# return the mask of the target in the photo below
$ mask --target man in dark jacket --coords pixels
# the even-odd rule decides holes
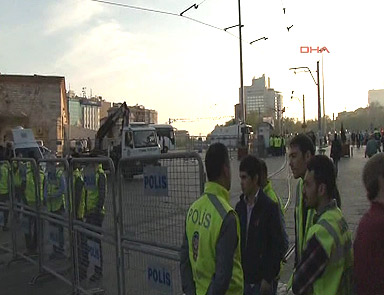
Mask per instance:
[[[335,168],[335,172],[337,178],[338,172],[338,163],[340,160],[342,153],[342,148],[340,140],[338,138],[336,132],[334,135],[334,139],[332,143],[330,156],[333,160],[333,161]]]
[[[284,242],[284,235],[278,206],[266,196],[260,187],[261,169],[261,164],[259,160],[253,156],[249,155],[242,160],[240,164],[240,173],[241,185],[243,193],[240,197],[235,209],[240,219],[241,245],[242,262],[245,283],[244,290],[244,295],[264,295],[276,293],[277,285],[276,277],[278,276],[280,268],[280,263],[287,249]]]

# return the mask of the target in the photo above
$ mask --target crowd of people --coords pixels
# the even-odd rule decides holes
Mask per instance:
[[[239,166],[239,174],[242,192],[234,209],[230,206],[231,170],[227,149],[224,145],[218,143],[210,146],[206,154],[205,165],[208,179],[203,195],[189,207],[186,218],[186,230],[180,255],[181,259],[180,268],[183,292],[188,295],[197,294],[269,295],[277,293],[277,285],[288,246],[288,240],[285,228],[285,217],[281,202],[267,177],[265,161],[249,155],[242,159]],[[336,181],[336,170],[333,161],[325,155],[315,155],[315,147],[312,139],[306,135],[300,134],[292,138],[289,144],[289,164],[294,178],[298,179],[296,194],[294,217],[295,227],[295,260],[293,273],[287,287],[295,294],[314,294],[319,295],[340,294],[384,294],[384,154],[380,153],[370,158],[364,167],[363,180],[371,207],[361,220],[354,243],[341,209],[341,200]]]
[[[272,134],[269,139],[269,154],[273,156],[280,156],[285,155],[286,149],[286,141],[284,136],[278,135],[274,135]]]
[[[38,255],[38,226],[37,216],[32,212],[38,208],[60,219],[71,213],[75,219],[97,227],[102,227],[105,211],[104,204],[106,196],[106,175],[101,164],[91,163],[84,165],[74,164],[73,178],[74,192],[72,200],[67,199],[67,185],[68,173],[59,163],[49,162],[45,163],[44,170],[40,164],[36,167],[29,161],[14,160],[10,162],[4,150],[0,148],[0,202],[4,204],[10,202],[11,193],[10,174],[11,172],[14,185],[16,206],[31,213],[18,216],[22,225],[25,237],[25,246],[26,250],[22,255],[29,256]],[[78,238],[79,280],[88,279],[87,270],[90,263],[88,256],[89,248],[88,244],[90,240],[96,245],[100,263],[94,266],[94,271],[89,277],[90,281],[99,281],[102,277],[103,261],[101,243],[100,239],[78,233]],[[66,259],[64,228],[61,222],[49,222],[49,229],[45,229],[50,235],[52,246],[49,256],[49,260]],[[4,216],[0,225],[4,231],[9,231],[8,220],[9,210],[0,210],[0,215]],[[27,157],[36,160],[32,151]],[[24,158],[19,153],[18,158]],[[41,191],[36,193],[36,187]],[[36,180],[39,186],[35,186]]]

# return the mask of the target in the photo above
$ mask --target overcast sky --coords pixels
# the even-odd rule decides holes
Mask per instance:
[[[6,74],[32,74],[65,76],[67,89],[71,88],[80,95],[82,86],[87,87],[88,94],[100,95],[110,101],[119,102],[125,100],[130,105],[140,104],[158,111],[160,124],[171,118],[184,118],[194,121],[187,123],[176,121],[173,125],[180,129],[188,129],[192,135],[205,135],[213,129],[216,124],[222,123],[234,114],[234,104],[238,102],[239,76],[239,51],[238,28],[229,30],[235,37],[222,31],[179,17],[112,6],[84,0],[0,0],[0,72]],[[253,77],[259,77],[263,74],[271,78],[271,87],[283,92],[287,116],[302,118],[302,108],[299,100],[290,101],[291,90],[299,97],[306,95],[306,119],[317,117],[317,89],[309,73],[300,72],[295,75],[289,67],[309,66],[315,75],[316,61],[322,59],[322,54],[312,53],[300,53],[300,46],[326,47],[330,53],[323,53],[324,67],[326,114],[331,117],[333,113],[367,106],[368,90],[384,88],[384,50],[382,13],[384,6],[384,1],[325,0],[321,1],[297,0],[242,0],[244,85],[250,85]],[[238,24],[237,0],[205,0],[198,8],[188,11],[185,15],[221,28]],[[116,0],[120,3],[171,12],[178,14],[196,2],[192,0]],[[249,46],[249,42],[264,36],[269,38]],[[289,32],[286,28],[293,25]]]

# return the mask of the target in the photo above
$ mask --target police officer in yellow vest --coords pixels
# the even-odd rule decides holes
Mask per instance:
[[[15,201],[20,203],[22,199],[22,193],[24,192],[25,188],[21,187],[23,183],[25,186],[25,180],[24,182],[21,180],[25,179],[26,169],[25,164],[22,163],[17,161],[13,161],[11,167],[12,165],[12,173],[13,181],[15,192]],[[20,158],[23,156],[21,154],[17,156]]]
[[[274,153],[274,137],[272,134],[269,139],[269,152],[273,157]]]
[[[36,178],[34,169],[30,162],[26,162],[26,168],[25,175],[22,176],[22,188],[24,188],[24,192],[22,194],[22,199],[24,204],[28,206],[33,210],[37,210],[38,202],[38,198],[40,195],[40,203],[43,202],[43,191],[45,179],[44,173],[39,168],[39,175],[40,179],[39,184],[39,192],[36,192],[35,182]],[[36,253],[37,245],[37,221],[35,216],[25,216],[27,221],[28,229],[28,233],[25,233],[26,246],[27,250],[26,255],[32,255]]]
[[[90,163],[85,172],[84,179],[85,194],[84,199],[84,221],[94,226],[100,227],[101,229],[105,213],[105,209],[104,204],[107,191],[107,182],[106,175],[101,164]],[[100,266],[95,265],[94,269],[94,273],[90,278],[91,281],[99,281],[102,277],[103,261],[101,240],[89,236],[88,239],[96,243],[98,248],[97,251],[99,254]],[[87,267],[89,263],[88,260],[88,253],[83,253],[83,266]]]
[[[352,237],[341,211],[337,206],[333,196],[336,185],[335,174],[333,163],[327,156],[321,155],[316,155],[308,162],[308,169],[304,178],[303,195],[306,204],[309,208],[317,210],[313,220],[313,224],[306,234],[301,260],[297,266],[294,274],[293,285],[292,289],[294,294],[333,295],[342,295],[353,294],[352,273],[353,262],[352,243]]]
[[[192,204],[187,213],[186,220],[186,232],[181,251],[181,263],[180,267],[183,292],[188,295],[192,294],[201,295],[221,295],[225,294],[238,295],[243,295],[243,272],[241,264],[239,220],[235,211],[230,205],[230,196],[229,191],[231,184],[231,178],[230,165],[227,148],[221,142],[210,145],[205,158],[205,163],[208,181],[205,185],[204,194]]]
[[[1,161],[4,159],[1,154],[0,157],[0,202],[1,202],[3,206],[8,206],[7,203],[9,202],[10,198],[10,173],[9,175],[10,167],[9,162],[5,161]],[[0,210],[0,213],[2,218],[0,226],[2,226],[4,232],[9,230],[7,226],[8,221],[9,209],[3,209],[5,210]]]
[[[60,216],[63,215],[65,208],[66,182],[63,168],[57,164],[53,163],[47,163],[47,171],[48,169],[46,185],[44,188],[44,199],[47,208],[50,213],[55,214]],[[60,258],[64,258],[64,231],[63,226],[57,223],[50,223],[50,230],[54,230],[55,234],[57,231],[57,236],[54,237],[58,239],[53,245],[53,251],[50,255],[50,259]]]

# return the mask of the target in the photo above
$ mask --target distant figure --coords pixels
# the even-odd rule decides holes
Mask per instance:
[[[378,149],[380,152],[380,149],[376,140],[373,134],[372,134],[369,139],[366,145],[365,157],[369,156],[368,157],[370,158],[377,153]]]
[[[354,243],[354,250],[355,276],[357,291],[357,295],[374,294],[384,294],[384,203],[384,154],[376,154],[366,164],[363,171],[363,181],[367,193],[367,197],[371,204],[369,211],[361,218]]]
[[[92,149],[92,142],[89,136],[87,139],[87,147],[90,152]]]
[[[342,148],[340,140],[339,141],[338,137],[336,133],[334,135],[334,139],[332,143],[330,156],[333,160],[333,164],[334,163],[336,178],[338,174],[338,163],[340,160],[342,153]]]

